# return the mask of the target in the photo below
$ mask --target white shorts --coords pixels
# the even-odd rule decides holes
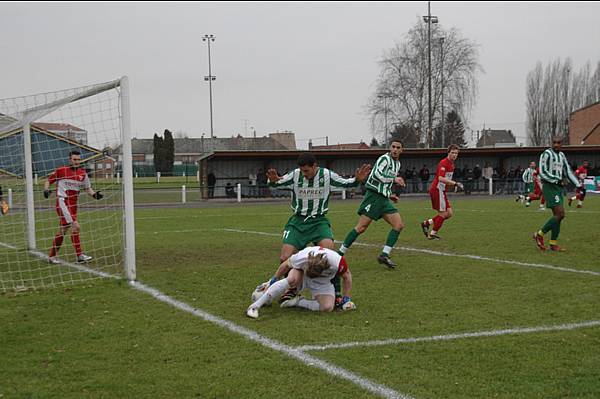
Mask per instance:
[[[318,295],[330,295],[333,297],[335,296],[335,292],[334,287],[330,280],[332,280],[323,277],[311,278],[307,277],[304,273],[302,285],[302,290],[306,289],[310,290],[314,299]]]

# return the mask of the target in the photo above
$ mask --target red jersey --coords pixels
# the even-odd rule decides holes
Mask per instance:
[[[62,166],[64,167],[57,168],[48,178],[50,184],[56,183],[56,194],[57,198],[62,198],[66,199],[68,203],[73,204],[77,203],[79,192],[82,188],[87,189],[91,187],[90,181],[85,171],[85,169],[81,168],[74,169],[69,166]]]
[[[439,177],[444,177],[451,180],[453,175],[454,169],[455,169],[454,162],[447,157],[440,161],[437,167],[435,177],[433,181],[431,186],[430,191],[436,189],[441,191],[446,192],[447,190],[446,184],[440,181],[439,182]]]
[[[584,166],[580,166],[575,172],[575,176],[579,179],[582,184],[583,184],[583,182],[587,176],[588,171]]]

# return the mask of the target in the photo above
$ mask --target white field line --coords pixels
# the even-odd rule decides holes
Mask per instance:
[[[136,281],[130,281],[128,285],[137,290],[149,294],[154,298],[169,305],[226,329],[234,333],[241,335],[250,340],[269,348],[282,353],[301,362],[310,367],[316,367],[335,377],[344,379],[374,394],[387,399],[413,399],[409,396],[400,393],[380,384],[375,383],[367,379],[342,368],[321,360],[300,350],[268,338],[248,329],[199,309],[194,308],[187,304],[170,297],[153,288]],[[121,279],[120,276],[97,271],[84,266],[59,260],[60,264],[103,277]],[[28,252],[44,260],[48,261],[48,255],[31,249]],[[17,250],[14,246],[0,242],[1,246]]]
[[[560,331],[596,327],[600,326],[600,320],[595,320],[577,323],[571,323],[558,325],[531,327],[524,327],[498,330],[474,332],[432,336],[426,337],[419,337],[396,339],[377,340],[360,342],[355,342],[335,343],[320,345],[304,345],[295,348],[302,351],[321,351],[331,349],[336,349],[354,347],[366,347],[373,346],[394,345],[423,342],[445,341],[469,338],[488,337],[507,335]]]
[[[596,276],[600,276],[600,272],[574,269],[556,266],[543,264],[529,263],[511,260],[500,259],[468,254],[457,254],[431,250],[400,246],[393,249],[423,253],[431,255],[466,258],[469,259],[484,261],[488,261],[533,268],[540,268],[553,270],[557,271],[592,275]],[[224,228],[219,230],[238,233],[281,237],[281,234],[270,233],[254,231],[248,231],[237,229],[232,229]],[[353,245],[357,246],[374,247],[380,248],[380,245],[355,242]],[[340,244],[343,242],[335,240],[335,242]]]
[[[67,262],[57,257],[56,259],[60,265],[65,266],[84,272],[96,275],[101,277],[108,278],[112,278],[121,279],[121,277],[117,275],[110,274],[105,272],[99,271],[86,267],[81,264]],[[48,255],[39,251],[35,250],[27,250],[27,252],[45,261],[48,261]],[[14,250],[18,250],[18,248],[12,245],[6,243],[0,242],[0,246],[2,246]]]
[[[369,380],[342,368],[321,360],[300,350],[268,338],[259,334],[256,332],[224,319],[218,317],[199,309],[194,308],[187,304],[170,297],[153,288],[147,286],[139,282],[130,282],[130,286],[137,290],[148,294],[162,302],[233,332],[261,345],[284,354],[301,362],[310,367],[316,367],[335,377],[344,379],[372,393],[385,398],[389,398],[410,399],[410,397],[393,390],[383,385],[377,384]]]

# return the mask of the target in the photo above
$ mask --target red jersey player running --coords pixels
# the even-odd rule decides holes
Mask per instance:
[[[584,185],[584,181],[587,176],[588,172],[589,164],[587,160],[585,160],[582,165],[575,171],[575,175],[581,184],[581,188],[576,188],[576,195],[572,197],[569,197],[568,201],[568,205],[571,206],[572,201],[578,199],[577,208],[581,208],[586,194],[586,190]]]
[[[441,239],[437,234],[445,220],[453,217],[453,212],[450,204],[447,198],[446,193],[448,186],[453,186],[457,189],[463,189],[462,183],[452,180],[453,173],[455,168],[454,161],[457,159],[459,151],[459,145],[453,144],[448,147],[448,156],[440,161],[437,167],[435,177],[429,190],[433,209],[437,211],[438,215],[431,219],[423,221],[421,225],[424,235],[429,239]],[[433,226],[431,231],[428,229]]]
[[[91,187],[90,181],[84,169],[80,168],[81,158],[80,152],[72,150],[69,154],[70,166],[65,166],[57,168],[48,178],[44,184],[44,197],[49,198],[51,193],[49,187],[56,182],[56,211],[60,220],[60,227],[54,239],[52,247],[50,251],[48,261],[53,264],[58,264],[59,262],[56,258],[64,237],[70,227],[72,227],[71,240],[77,255],[77,262],[84,262],[90,261],[92,257],[84,254],[81,248],[79,232],[81,227],[77,221],[77,205],[79,193],[82,188],[91,196],[97,200],[104,198],[100,191],[94,191]]]

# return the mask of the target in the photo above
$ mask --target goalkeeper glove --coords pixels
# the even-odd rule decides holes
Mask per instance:
[[[97,200],[99,200],[103,198],[103,196],[100,191],[97,191],[91,196]]]
[[[45,198],[48,199],[50,197],[51,193],[51,191],[47,189],[43,192]]]

